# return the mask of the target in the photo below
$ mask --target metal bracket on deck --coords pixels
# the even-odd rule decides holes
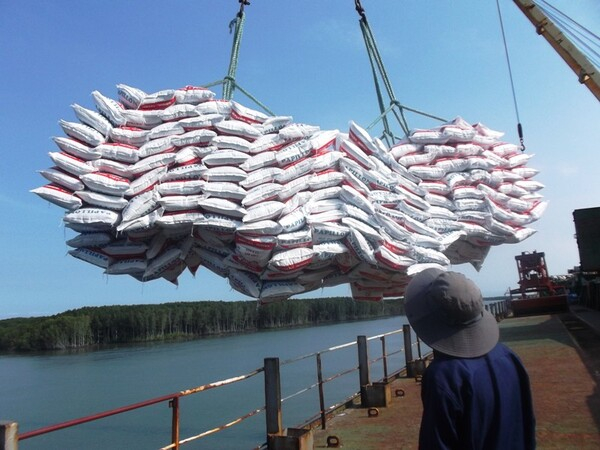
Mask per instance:
[[[337,436],[333,435],[327,437],[326,444],[327,448],[338,448],[341,446],[341,442],[339,438]]]
[[[379,414],[379,409],[374,407],[368,409],[368,417],[377,417]]]

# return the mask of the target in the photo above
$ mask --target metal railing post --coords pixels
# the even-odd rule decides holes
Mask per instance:
[[[274,434],[281,434],[282,430],[281,390],[279,358],[264,358],[265,387],[266,422],[267,435]]]
[[[179,448],[180,433],[179,424],[179,397],[174,397],[169,403],[169,405],[172,409],[172,426],[171,441],[174,446],[173,449],[178,450]]]
[[[388,373],[387,356],[386,347],[385,336],[383,336],[379,339],[381,339],[382,347],[383,370],[383,382],[387,383],[388,381]]]
[[[18,450],[18,426],[17,422],[5,421],[0,421],[0,450]]]
[[[359,370],[359,378],[360,390],[361,404],[364,408],[368,403],[368,398],[367,389],[370,384],[369,373],[369,366],[368,353],[367,340],[366,336],[362,335],[357,337],[358,358]]]
[[[403,335],[405,359],[406,366],[407,376],[412,377],[413,375],[412,365],[413,359],[412,349],[412,345],[411,328],[409,324],[403,324]]]
[[[324,430],[326,429],[326,422],[325,405],[323,385],[322,367],[321,354],[317,352],[316,357],[317,367],[318,387],[320,407],[321,425],[321,429]]]
[[[367,340],[366,336],[358,336],[357,339],[358,355],[359,369],[359,373],[360,387],[370,384],[369,375],[368,353],[367,346]]]

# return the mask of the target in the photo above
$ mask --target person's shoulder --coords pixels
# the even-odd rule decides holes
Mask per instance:
[[[522,366],[523,364],[520,358],[516,352],[506,345],[499,342],[487,355],[488,360],[493,360],[497,361],[504,360],[510,360],[513,364]]]
[[[437,354],[431,364],[427,369],[430,373],[434,373],[438,374],[442,373],[452,373],[457,374],[465,370],[465,365],[466,359],[442,354]]]
[[[500,342],[499,341],[493,349],[488,353],[488,355],[497,356],[511,356],[516,357],[516,354],[511,348],[504,344]]]
[[[510,354],[514,353],[509,347],[504,344],[500,342],[498,342],[492,349],[489,353],[492,354],[492,353],[503,354]]]

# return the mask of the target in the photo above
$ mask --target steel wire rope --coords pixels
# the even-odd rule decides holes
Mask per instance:
[[[178,443],[173,443],[162,448],[159,450],[166,450],[174,448],[205,437],[216,433],[224,430],[238,424],[251,417],[265,410],[266,406],[262,406],[243,415],[227,423],[217,427],[211,429],[196,435],[183,439],[179,440]]]
[[[569,36],[571,39],[579,44],[578,48],[587,56],[594,65],[600,66],[600,52],[592,47],[594,46],[600,50],[600,37],[546,1],[540,0],[537,6],[545,14],[555,23],[562,33]]]
[[[191,395],[197,393],[215,388],[221,387],[241,381],[248,379],[264,371],[264,366],[246,374],[206,384],[193,388],[183,390],[179,392],[179,396],[184,396]]]
[[[594,45],[599,46],[598,42],[594,41],[590,35],[584,33],[559,16],[555,15],[548,11],[546,14],[557,26],[564,35],[568,35],[573,40],[580,44],[580,50],[587,50],[586,56],[592,56],[596,58],[600,55],[600,53],[591,46]],[[585,40],[590,41],[589,45]]]
[[[400,330],[395,330],[390,332],[379,334],[380,335],[375,335],[367,338],[367,341],[373,340],[392,335],[396,334],[400,334],[404,331]]]
[[[303,360],[316,355],[316,354],[321,353],[321,354],[357,345],[356,342],[347,342],[349,343],[342,344],[335,346],[316,352],[299,356],[300,357],[291,358],[280,363],[280,366],[286,365]]]
[[[550,4],[544,0],[537,0],[537,3],[540,3],[546,6],[540,6],[540,4],[537,4],[538,7],[544,11],[547,15],[551,15],[550,10],[554,11],[556,13],[553,17],[563,17],[567,21],[572,23],[576,28],[580,28],[582,30],[587,34],[593,37],[600,42],[600,37],[561,11],[557,8]]]
[[[324,379],[322,383],[325,384],[338,378],[342,376],[347,375],[360,369],[356,366],[333,375]],[[294,393],[293,393],[286,397],[282,398],[282,403],[288,400],[317,387],[318,387],[319,383],[315,383],[308,386]]]
[[[384,136],[389,136],[393,138],[393,134],[390,128],[387,116],[388,113],[393,110],[394,105],[393,103],[387,108],[385,107],[383,98],[380,87],[375,65],[373,59],[371,49],[368,43],[368,38],[365,33],[365,29],[362,20],[360,23],[363,34],[363,38],[365,41],[373,78],[374,81],[376,94],[379,107],[381,113],[378,119],[373,124],[373,125],[380,120],[382,120],[384,127]]]
[[[521,151],[525,150],[522,125],[520,119],[515,87],[513,77],[512,70],[504,26],[499,0],[496,0],[497,9],[505,53],[509,75],[512,94],[515,111],[518,124],[517,125],[517,130],[521,145]]]
[[[409,129],[406,119],[404,116],[403,107],[397,100],[391,83],[379,52],[378,47],[371,29],[366,18],[366,14],[361,16],[361,26],[363,29],[363,34],[366,38],[368,47],[371,55],[372,55],[381,75],[382,80],[389,96],[392,104],[397,104],[400,111],[401,118],[397,115],[396,111],[392,110],[406,134],[408,133]]]
[[[227,74],[223,79],[202,85],[207,88],[218,85],[223,85],[223,99],[228,100],[232,100],[235,89],[238,89],[252,101],[266,112],[272,116],[276,115],[270,109],[237,83],[235,77],[237,70],[241,43],[245,21],[245,17],[244,6],[250,4],[248,0],[238,0],[240,4],[240,8],[236,16],[229,24],[230,33],[234,34],[230,57],[229,65]]]
[[[211,389],[226,386],[241,381],[246,380],[264,371],[264,366],[246,374],[206,384],[193,388],[183,390],[178,393],[180,397],[191,395]],[[197,440],[231,427],[265,410],[265,406],[253,410],[227,423],[179,441],[178,446],[192,441]],[[177,444],[171,444],[160,449],[163,450],[174,448]]]
[[[392,103],[396,103],[399,109],[399,113],[393,109],[392,110],[404,133],[408,136],[409,128],[404,113],[402,105],[397,100],[394,93],[393,88],[388,76],[376,43],[374,36],[368,23],[365,11],[359,0],[355,0],[355,8],[360,17],[359,22],[367,50],[372,70],[381,115],[386,109],[383,103],[383,98],[377,75],[378,72]],[[386,117],[384,117],[384,136],[389,136],[393,139],[394,135],[390,128]]]
[[[230,62],[227,75],[224,80],[223,91],[223,96],[225,100],[231,100],[235,86],[235,75],[237,68],[239,55],[239,51],[245,20],[244,6],[249,3],[245,0],[239,0],[240,4],[240,9],[234,20],[229,23],[230,32],[233,30],[234,35],[230,58]]]
[[[348,343],[339,345],[317,352],[300,356],[300,357],[289,359],[280,363],[281,366],[300,361],[309,357],[328,352],[356,345],[356,342],[350,342]],[[356,366],[328,377],[321,382],[325,384],[350,373],[357,371],[360,367]],[[319,383],[315,383],[285,397],[281,399],[282,403],[288,400],[304,393],[319,386]],[[398,350],[368,361],[369,366],[370,365],[382,360],[386,357],[402,353],[404,349]],[[369,341],[396,334],[400,334],[401,330],[392,331],[369,337],[366,339]]]

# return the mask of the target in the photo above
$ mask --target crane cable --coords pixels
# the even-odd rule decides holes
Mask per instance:
[[[245,19],[244,6],[251,3],[247,0],[238,0],[240,4],[240,8],[235,18],[229,24],[230,33],[234,32],[234,37],[232,47],[228,72],[226,76],[222,79],[214,82],[202,85],[207,88],[217,85],[223,85],[223,100],[232,100],[235,89],[239,90],[271,116],[275,115],[272,111],[255,97],[236,83],[235,74],[237,69],[240,47]]]
[[[230,63],[227,75],[224,80],[223,91],[223,95],[224,99],[229,100],[232,98],[235,87],[235,73],[237,69],[239,50],[245,19],[244,6],[249,4],[249,0],[239,0],[240,5],[240,9],[235,18],[229,23],[230,32],[234,31],[234,36],[230,59]]]
[[[600,67],[600,37],[561,11],[544,0],[538,0],[535,5],[547,16],[551,19],[563,34],[568,35],[581,52],[585,55],[594,66]]]
[[[517,130],[520,141],[521,147],[521,151],[525,150],[524,140],[523,133],[523,128],[520,119],[515,87],[512,72],[507,42],[506,39],[503,21],[500,7],[499,0],[496,0],[497,7],[499,19],[502,35],[506,58],[509,74],[510,80],[515,111],[518,124],[517,125]]]
[[[372,70],[377,97],[384,126],[384,136],[390,136],[393,140],[394,136],[390,129],[388,120],[386,116],[391,108],[404,133],[408,136],[409,128],[404,113],[402,105],[396,100],[393,89],[377,47],[375,40],[367,20],[365,11],[361,4],[360,0],[355,0],[355,8],[360,17],[359,22],[367,50]],[[377,74],[378,71],[390,99],[390,108],[386,109],[383,98],[382,91]],[[394,105],[398,107],[399,113],[393,109]]]

